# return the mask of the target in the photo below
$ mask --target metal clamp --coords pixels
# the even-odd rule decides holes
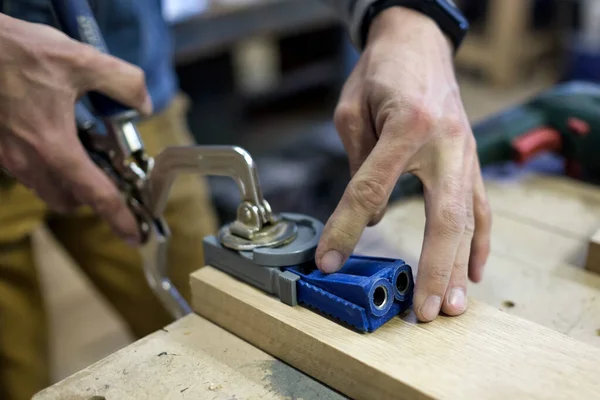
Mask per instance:
[[[224,246],[238,250],[247,250],[252,248],[277,246],[293,240],[296,234],[295,224],[283,220],[272,213],[270,206],[263,197],[260,189],[257,170],[252,158],[244,149],[234,146],[187,146],[185,147],[170,147],[162,151],[154,160],[154,164],[149,183],[152,195],[151,204],[151,212],[155,215],[161,215],[166,205],[171,186],[179,173],[190,172],[203,175],[222,176],[228,176],[235,180],[240,190],[242,201],[238,208],[236,221],[223,227],[219,236]]]
[[[273,214],[268,203],[263,199],[254,162],[249,154],[243,149],[233,146],[176,146],[165,149],[152,160],[152,167],[143,192],[148,193],[150,197],[145,201],[148,207],[144,225],[148,225],[148,238],[141,249],[145,274],[150,287],[174,317],[178,318],[192,311],[190,307],[167,277],[167,267],[166,250],[170,235],[167,224],[162,218],[169,196],[171,188],[177,176],[182,173],[193,173],[205,176],[211,175],[231,177],[235,180],[241,192],[242,202],[239,207],[236,221],[221,228],[219,235],[220,245],[236,250],[255,251],[259,258],[265,254],[259,250],[293,244],[300,231],[300,242],[305,243],[305,247],[299,246],[290,255],[295,260],[314,255],[314,246],[311,242],[306,246],[308,236],[306,224],[296,225],[300,218],[283,218]],[[312,230],[320,234],[320,228]]]

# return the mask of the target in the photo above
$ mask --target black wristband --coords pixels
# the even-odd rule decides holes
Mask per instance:
[[[400,6],[418,11],[428,16],[434,20],[442,31],[449,37],[454,46],[454,50],[457,51],[461,44],[469,29],[469,24],[467,20],[457,7],[453,4],[451,0],[377,0],[369,6],[362,21],[361,28],[361,44],[363,48],[366,43],[369,28],[374,18],[380,13],[389,7]]]

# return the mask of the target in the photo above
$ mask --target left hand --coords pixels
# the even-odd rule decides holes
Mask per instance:
[[[338,206],[326,225],[316,252],[316,262],[321,272],[336,272],[351,254],[366,226],[376,224],[383,216],[391,191],[402,173],[413,173],[423,182],[427,223],[415,290],[414,309],[419,321],[432,321],[442,311],[450,315],[458,315],[466,310],[467,277],[476,282],[480,280],[489,251],[491,219],[476,152],[475,140],[462,104],[453,68],[452,44],[433,21],[420,13],[398,6],[384,11],[372,21],[367,42],[358,64],[345,85],[334,117],[337,129],[348,154],[352,178]]]

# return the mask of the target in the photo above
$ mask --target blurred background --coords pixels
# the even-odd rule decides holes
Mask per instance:
[[[199,144],[235,144],[246,148],[257,162],[264,195],[274,209],[307,213],[325,221],[335,206],[349,179],[346,156],[331,120],[340,89],[359,57],[334,14],[317,0],[163,0],[165,16],[171,25],[175,41],[177,70],[182,90],[192,99],[188,122]],[[520,102],[558,82],[570,80],[600,81],[600,0],[456,0],[472,23],[472,31],[457,55],[456,66],[466,110],[473,123]],[[131,340],[121,321],[64,254],[43,231],[38,238],[40,246],[53,249],[40,262],[50,315],[55,380],[61,379],[128,344]],[[210,179],[211,189],[222,220],[232,220],[239,198],[235,183],[226,179]]]

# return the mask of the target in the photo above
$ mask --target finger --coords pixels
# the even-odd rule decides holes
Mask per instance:
[[[377,140],[372,126],[370,114],[367,106],[362,100],[362,88],[349,81],[343,91],[334,114],[334,121],[336,129],[348,156],[349,165],[351,178],[355,175],[369,155],[372,149],[375,147]]]
[[[44,160],[53,174],[61,177],[66,188],[80,204],[88,205],[100,216],[107,221],[114,232],[132,245],[137,245],[140,241],[140,233],[136,219],[126,204],[117,188],[106,174],[94,164],[79,141],[75,140],[67,150],[61,144],[53,149],[47,149],[46,154],[50,155]],[[75,129],[74,124],[71,129]]]
[[[387,211],[387,203],[386,206],[383,207],[370,221],[367,226],[371,227],[375,226],[381,222]]]
[[[35,156],[35,152],[29,151],[30,156],[24,156],[25,152],[18,148],[14,148],[10,151],[10,155],[5,162],[6,170],[22,184],[34,193],[47,204],[49,208],[56,212],[65,213],[71,211],[76,205],[74,199],[65,192],[62,187],[60,181],[50,174],[41,161]]]
[[[325,225],[316,253],[316,263],[320,270],[326,273],[332,273],[339,269],[352,252],[366,226],[384,207],[388,200],[395,183],[402,172],[406,162],[413,154],[407,150],[411,148],[400,138],[395,135],[382,134],[380,139],[358,171],[349,183],[338,205]]]
[[[418,176],[423,183],[424,190],[426,221],[423,245],[415,284],[414,307],[417,318],[421,321],[431,321],[437,317],[441,309],[443,300],[447,291],[458,249],[465,230],[466,220],[465,184],[464,175],[464,160],[465,148],[463,139],[454,138],[449,135],[438,142],[435,146],[445,151],[435,151],[438,157],[433,164],[434,171],[418,172]]]
[[[466,165],[464,197],[465,198],[466,218],[466,222],[465,229],[459,244],[456,256],[454,261],[450,278],[442,307],[442,311],[447,315],[454,316],[464,313],[467,307],[467,281],[469,260],[474,227],[473,204],[473,182],[468,177],[472,176],[472,168],[468,165]]]
[[[356,80],[351,77],[344,87],[334,114],[334,120],[336,128],[346,151],[348,157],[350,173],[350,178],[354,177],[377,143],[377,138],[372,124],[372,120],[369,109],[363,99],[362,92],[363,86],[357,84]],[[386,210],[385,207],[376,213],[372,220],[368,222],[368,226],[373,226],[379,223],[385,214]]]
[[[127,106],[134,108],[144,115],[150,115],[152,112],[152,101],[146,86],[145,75],[142,69],[134,65],[112,56],[101,52],[90,46],[86,45],[80,45],[85,49],[82,58],[86,61],[79,64],[82,66],[77,72],[79,73],[80,90],[81,94],[88,91],[94,90],[102,93]]]
[[[51,211],[58,213],[64,214],[72,212],[76,209],[79,203],[75,197],[68,191],[65,188],[61,178],[54,176],[47,171],[40,174],[32,185],[33,189],[40,198],[46,202]]]
[[[491,242],[491,238],[492,216],[484,184],[481,172],[478,158],[476,157],[474,163],[473,171],[474,177],[473,200],[474,224],[474,232],[472,241],[468,275],[470,280],[476,283],[481,281],[483,274],[485,264],[490,254]]]

